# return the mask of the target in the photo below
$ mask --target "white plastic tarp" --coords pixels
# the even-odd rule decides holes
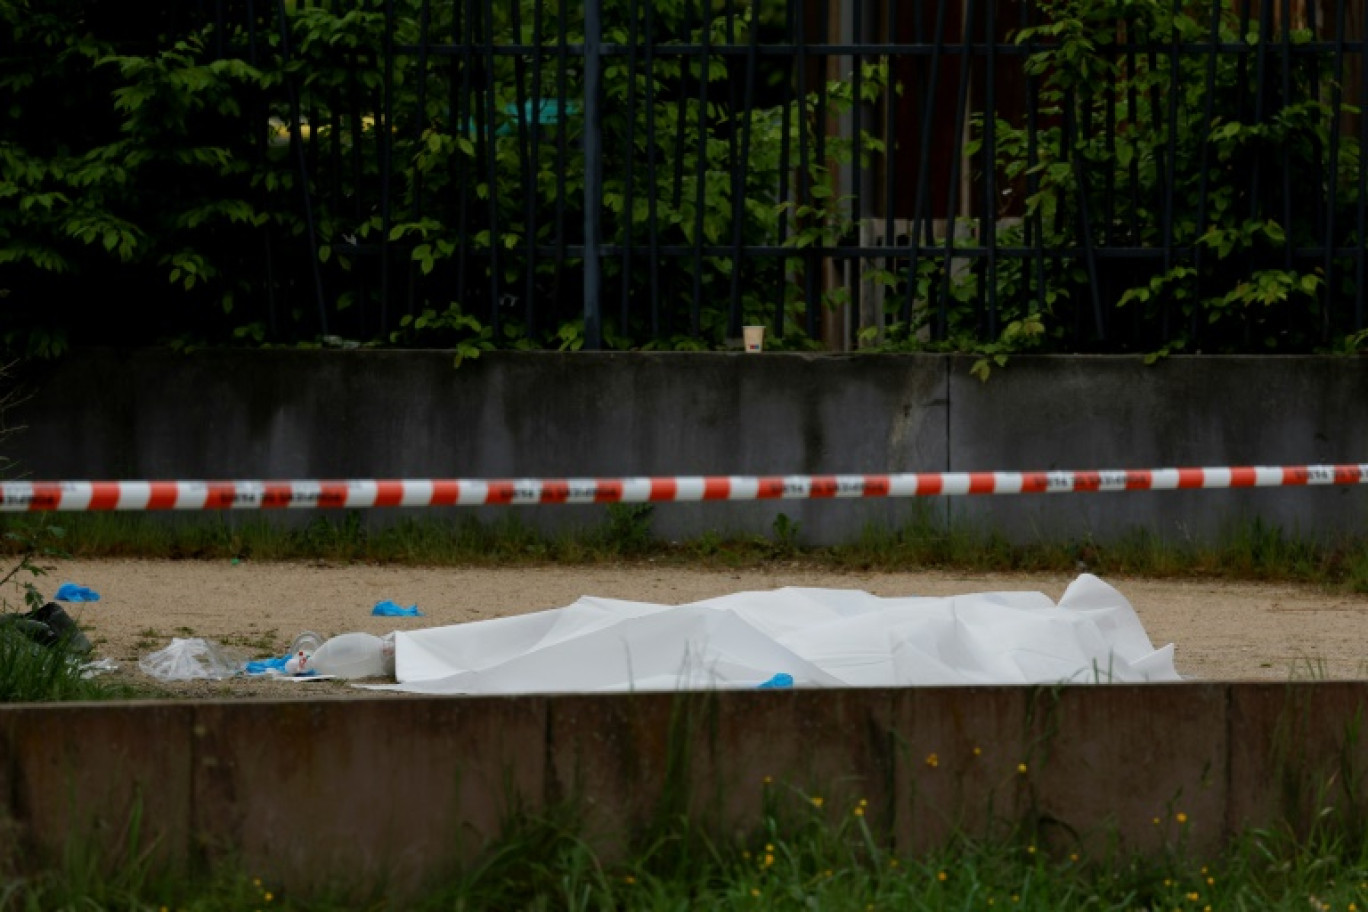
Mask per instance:
[[[800,588],[738,593],[678,606],[586,597],[562,609],[395,634],[396,683],[383,688],[422,693],[475,694],[652,691],[753,688],[784,674],[798,687],[855,687],[1155,681],[1180,680],[1173,664],[1173,645],[1155,650],[1132,606],[1121,593],[1092,574],[1075,579],[1057,605],[1039,592],[993,592],[947,597],[879,598],[863,591]]]

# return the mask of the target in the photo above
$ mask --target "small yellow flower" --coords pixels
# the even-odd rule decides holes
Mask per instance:
[[[948,874],[944,871],[940,871],[937,875],[937,880],[940,882],[945,882],[948,878]]]
[[[1176,821],[1180,824],[1186,824],[1188,820],[1188,816],[1183,812],[1178,812],[1175,816]]]
[[[766,852],[773,852],[775,847],[771,844],[766,844],[765,849]]]
[[[1011,898],[1012,902],[1014,903],[1018,903],[1019,901],[1019,895],[1017,894],[1013,894]]]
[[[1171,879],[1165,878],[1162,885],[1166,888],[1173,886],[1173,881]]]
[[[622,879],[623,883],[630,885],[636,883],[635,877],[631,875],[625,875]]]
[[[1028,854],[1035,854],[1037,850],[1034,845],[1028,845],[1027,850]]]
[[[864,807],[868,807],[868,800],[862,797],[859,802],[859,806]]]
[[[1214,877],[1206,877],[1206,882],[1208,886],[1213,886],[1215,881],[1214,882]]]
[[[897,858],[890,858],[889,864],[891,868],[895,868],[899,866],[899,862]]]
[[[1076,853],[1071,853],[1069,857],[1071,862],[1077,863],[1079,860],[1079,855]]]
[[[273,894],[269,891],[264,893],[263,897],[264,901],[268,903],[273,900]]]
[[[1026,763],[1022,762],[1017,765],[1017,772],[1020,774],[1024,774],[1027,772],[1028,768]]]
[[[752,888],[750,892],[753,897],[760,897],[760,890],[757,888]]]
[[[260,888],[262,885],[262,880],[259,878],[253,878],[253,886]]]
[[[743,859],[748,860],[752,857],[749,851],[743,850],[742,855]]]
[[[830,869],[824,871],[825,878],[830,878],[834,876],[834,872]]]
[[[1207,875],[1208,873],[1208,866],[1204,866],[1200,869],[1200,873],[1203,875]]]
[[[975,757],[981,756],[983,750],[979,746],[975,746],[972,752]]]
[[[1154,825],[1159,825],[1161,821],[1159,817],[1154,817],[1152,821]]]
[[[865,811],[863,807],[858,807],[858,806],[854,809],[853,814],[858,817],[862,817],[864,815]]]
[[[824,799],[820,796],[814,796],[811,798],[811,802],[815,807],[820,808],[824,805]]]
[[[1201,898],[1197,892],[1190,892],[1186,894],[1187,899],[1192,902],[1196,902]]]
[[[773,854],[769,854],[767,853],[764,857],[764,865],[768,867],[773,865],[775,859]]]
[[[762,783],[767,786],[773,784],[773,777],[768,775],[763,778]]]
[[[926,765],[932,768],[936,768],[940,762],[937,754],[933,752],[927,756],[925,761]]]

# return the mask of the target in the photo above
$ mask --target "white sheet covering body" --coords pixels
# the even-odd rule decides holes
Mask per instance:
[[[382,688],[424,693],[467,694],[652,691],[755,688],[779,675],[790,675],[795,687],[854,687],[1160,681],[1178,680],[1171,645],[1155,650],[1127,598],[1093,575],[1082,575],[1070,585],[1058,605],[1039,592],[995,592],[947,597],[879,598],[863,591],[798,588],[739,593],[679,606],[585,597],[564,608],[460,625],[395,633],[396,683]]]

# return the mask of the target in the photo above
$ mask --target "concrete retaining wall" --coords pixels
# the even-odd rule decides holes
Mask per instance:
[[[1123,849],[1150,852],[1181,843],[1192,856],[1210,857],[1244,828],[1284,822],[1302,827],[1324,806],[1362,814],[1368,746],[1357,736],[1368,696],[1366,683],[1185,683],[1176,685],[808,691],[657,695],[0,706],[0,826],[22,867],[57,863],[65,846],[93,846],[110,866],[127,858],[129,820],[141,813],[141,841],[164,865],[205,867],[223,859],[298,895],[321,889],[418,889],[441,878],[485,851],[514,807],[533,814],[575,801],[590,843],[607,856],[622,854],[672,795],[697,824],[721,839],[741,838],[759,825],[766,792],[814,814],[806,796],[823,796],[822,814],[837,822],[865,798],[872,830],[904,854],[936,846],[955,830],[986,835],[1024,826],[1039,843],[1069,851],[1101,851],[1114,835]]]
[[[21,380],[32,397],[8,419],[27,428],[4,443],[32,478],[510,477],[1074,469],[1368,461],[1368,359],[1324,358],[1174,357],[1152,366],[1126,357],[1016,357],[985,384],[968,374],[972,358],[921,355],[490,353],[455,370],[446,352],[94,351],[31,367]],[[798,522],[807,541],[829,543],[853,538],[870,522],[894,527],[925,511],[1001,531],[1015,539],[1111,538],[1135,528],[1205,540],[1254,517],[1299,534],[1361,533],[1368,510],[1368,489],[1335,489],[1027,496],[943,500],[659,505],[653,527],[661,537],[694,536],[708,530],[768,534],[779,512]],[[604,507],[515,507],[522,518],[546,529],[599,524]]]

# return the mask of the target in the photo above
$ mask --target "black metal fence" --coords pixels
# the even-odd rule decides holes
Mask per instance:
[[[1358,0],[425,0],[221,0],[204,4],[208,55],[246,61],[270,76],[244,97],[260,194],[287,194],[300,213],[298,228],[267,241],[262,321],[279,337],[291,306],[317,334],[417,342],[438,330],[505,344],[682,348],[715,346],[760,322],[781,345],[971,347],[989,354],[1018,350],[1303,350],[1359,344],[1365,328],[1368,118],[1358,113],[1368,94],[1364,9]]]

